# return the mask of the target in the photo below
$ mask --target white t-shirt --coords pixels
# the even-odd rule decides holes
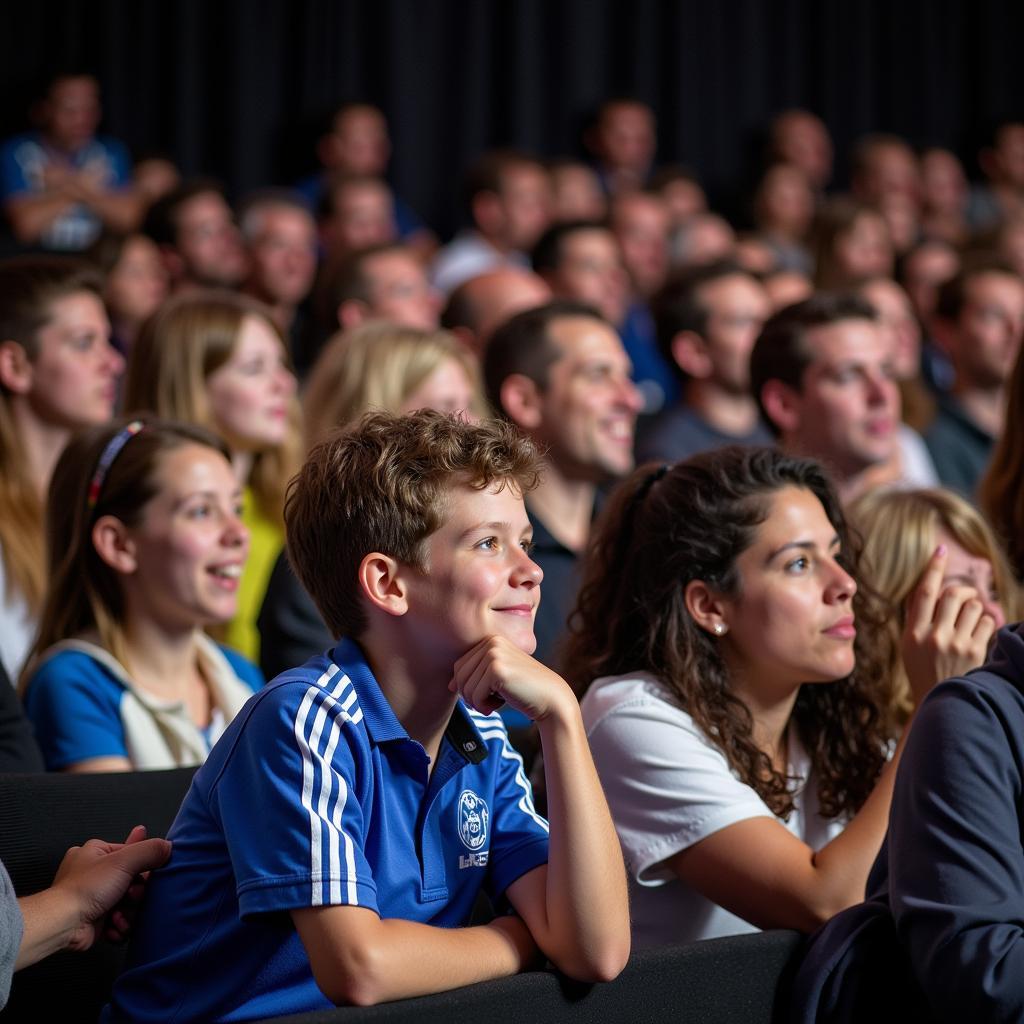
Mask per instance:
[[[776,817],[755,791],[735,776],[722,753],[670,696],[670,691],[653,676],[639,672],[629,676],[597,679],[582,699],[582,712],[590,745],[620,840],[629,877],[634,946],[649,947],[755,931],[759,929],[709,900],[683,882],[663,864],[666,859],[723,828],[748,818]],[[794,811],[783,826],[816,850],[842,831],[842,822],[819,816],[816,787],[805,785],[809,770],[808,756],[791,731],[787,772],[802,781],[794,792]]]
[[[0,660],[14,686],[34,640],[38,624],[20,590],[9,596],[2,548],[0,548]]]

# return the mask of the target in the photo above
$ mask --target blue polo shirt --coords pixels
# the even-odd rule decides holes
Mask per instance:
[[[498,715],[484,716],[457,704],[431,771],[426,751],[403,730],[354,641],[344,640],[332,651],[280,676],[245,705],[198,772],[169,835],[174,845],[169,865],[152,875],[125,971],[115,986],[109,1021],[239,1021],[307,1011],[330,1006],[315,983],[307,957],[287,911],[312,906],[346,905],[367,907],[385,918],[399,918],[451,928],[466,923],[481,886],[497,902],[513,881],[548,860],[548,826],[534,810],[530,785]]]

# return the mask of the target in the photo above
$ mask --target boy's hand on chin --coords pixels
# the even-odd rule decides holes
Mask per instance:
[[[480,641],[456,662],[449,689],[458,693],[467,705],[482,713],[489,714],[506,703],[536,722],[546,719],[567,696],[575,703],[575,696],[562,678],[504,637],[490,636]]]

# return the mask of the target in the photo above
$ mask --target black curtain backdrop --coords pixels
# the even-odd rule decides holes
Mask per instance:
[[[380,105],[390,121],[394,147],[390,176],[399,193],[445,235],[458,225],[461,173],[481,149],[505,143],[550,156],[576,153],[583,119],[602,97],[629,94],[651,103],[659,117],[659,160],[692,165],[718,201],[733,199],[749,179],[771,114],[794,105],[806,106],[826,119],[837,143],[837,182],[842,185],[850,143],[866,131],[893,131],[916,144],[945,144],[969,160],[997,119],[1024,116],[1024,4],[1017,0],[443,0],[47,0],[3,7],[0,61],[4,100],[0,135],[24,128],[31,98],[54,69],[76,68],[97,73],[103,89],[106,131],[124,140],[136,156],[162,150],[188,174],[220,176],[235,199],[256,186],[289,183],[313,168],[313,144],[320,119],[339,101],[360,98]]]

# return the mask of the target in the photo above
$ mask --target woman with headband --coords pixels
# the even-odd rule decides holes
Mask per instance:
[[[84,431],[71,440],[57,464],[50,489],[47,522],[50,588],[42,612],[39,635],[22,682],[26,707],[49,770],[120,771],[199,764],[228,723],[263,681],[257,669],[237,654],[212,642],[202,629],[228,622],[236,613],[239,582],[248,549],[248,533],[240,519],[241,491],[223,443],[205,430],[192,426],[142,419]]]
[[[617,489],[597,527],[588,555],[568,656],[567,676],[581,692],[587,734],[626,857],[635,943],[645,946],[684,942],[765,928],[809,930],[863,896],[867,876],[884,834],[901,742],[894,751],[879,710],[879,672],[867,657],[855,663],[854,642],[864,603],[857,595],[857,558],[834,491],[818,464],[770,450],[731,447],[667,468],[640,468]],[[943,564],[937,557],[926,572],[925,595],[912,615],[926,645]],[[991,635],[994,623],[977,608],[964,611],[961,629]],[[918,699],[934,680],[928,672],[909,678]]]
[[[125,363],[110,343],[110,325],[100,297],[100,278],[81,263],[65,258],[29,256],[0,261],[0,660],[12,680],[17,678],[34,635],[46,585],[43,521],[45,496],[54,465],[74,429],[107,422],[113,414],[118,379]]]
[[[251,536],[251,552],[238,593],[238,611],[223,633],[224,640],[254,661],[259,659],[259,638],[255,623],[272,568],[284,544],[283,508],[286,485],[301,463],[302,445],[295,377],[291,371],[284,337],[265,306],[226,291],[189,292],[170,299],[143,327],[130,356],[123,403],[126,413],[153,412],[160,416],[205,427],[225,439],[243,496],[243,517]]]

